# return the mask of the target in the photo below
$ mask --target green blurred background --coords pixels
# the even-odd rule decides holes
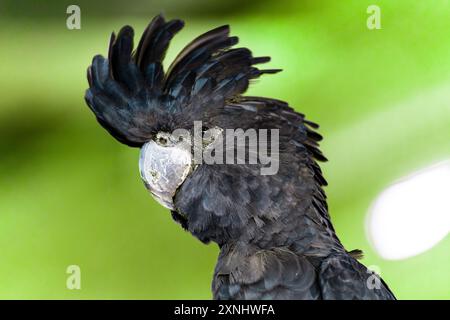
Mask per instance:
[[[174,40],[167,57],[167,63],[194,36],[222,24],[230,24],[241,45],[250,47],[256,55],[272,55],[271,67],[285,69],[281,74],[265,77],[252,86],[249,93],[283,99],[321,125],[321,133],[326,137],[321,147],[330,160],[323,168],[330,185],[327,189],[332,219],[343,243],[349,249],[359,248],[365,251],[364,264],[380,266],[383,277],[400,299],[450,299],[450,236],[423,254],[405,260],[386,261],[376,254],[368,241],[364,225],[369,206],[383,189],[397,179],[417,169],[450,157],[450,2],[445,0],[416,1],[412,0],[281,1],[195,0],[158,0],[62,1],[0,0],[0,298],[124,299],[209,299],[212,274],[218,252],[216,245],[204,246],[173,222],[168,211],[157,204],[146,191],[138,175],[138,151],[117,143],[96,122],[82,99],[86,88],[86,69],[95,53],[106,54],[110,33],[129,23],[139,35],[155,13],[164,12],[167,18],[183,18],[187,25]],[[71,3],[81,6],[81,30],[67,30],[66,9]],[[382,30],[368,30],[366,9],[371,4],[380,5]],[[81,290],[68,290],[66,268],[73,263],[81,268]]]

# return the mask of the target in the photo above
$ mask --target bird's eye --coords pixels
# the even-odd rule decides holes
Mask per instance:
[[[179,136],[178,139],[179,142],[181,142],[185,139],[184,138],[183,136]]]
[[[167,139],[163,137],[159,137],[158,140],[159,144],[164,145],[168,144],[167,143]]]

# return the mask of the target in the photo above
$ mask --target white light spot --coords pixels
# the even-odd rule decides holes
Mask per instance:
[[[404,259],[425,252],[434,246],[450,232],[450,161],[446,161],[413,174],[383,191],[372,206],[367,222],[367,229],[369,237],[376,250],[385,259]]]

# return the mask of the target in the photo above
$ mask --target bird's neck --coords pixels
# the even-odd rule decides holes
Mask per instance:
[[[242,229],[242,233],[237,237],[233,239],[229,239],[219,245],[225,253],[232,247],[234,252],[239,252],[239,256],[244,256],[253,250],[270,250],[276,248],[286,248],[298,254],[315,257],[327,257],[331,252],[344,250],[342,245],[339,240],[329,219],[328,212],[320,216],[315,209],[309,209],[304,211],[291,212],[271,221],[266,221],[263,226],[258,226],[252,221]]]

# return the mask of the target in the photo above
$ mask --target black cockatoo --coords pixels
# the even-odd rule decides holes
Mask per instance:
[[[117,36],[113,33],[110,40],[108,57],[95,56],[88,70],[89,87],[84,98],[100,124],[117,140],[129,146],[141,148],[140,169],[142,179],[157,201],[169,208],[175,221],[201,241],[207,243],[212,241],[218,244],[220,252],[212,284],[212,291],[214,299],[395,299],[388,287],[381,279],[356,260],[359,250],[347,252],[339,240],[331,223],[323,187],[327,185],[317,161],[326,161],[317,144],[322,138],[316,131],[318,126],[295,111],[285,102],[274,99],[244,95],[249,83],[263,74],[275,73],[280,70],[256,68],[256,65],[269,61],[269,57],[254,57],[248,48],[233,48],[239,39],[229,35],[229,26],[222,26],[202,34],[186,46],[178,55],[166,71],[162,65],[166,50],[172,38],[185,24],[180,20],[166,21],[160,14],[150,22],[133,52],[134,30],[129,26],[123,27]],[[268,174],[261,171],[268,166],[260,158],[252,163],[238,160],[248,159],[253,151],[244,144],[245,152],[238,157],[240,143],[225,145],[225,151],[231,151],[231,162],[198,163],[194,161],[195,147],[200,153],[225,143],[225,132],[238,129],[246,132],[251,129],[270,132],[269,141],[276,137],[277,147],[268,146],[267,153],[277,158],[276,172]],[[192,143],[192,137],[200,139],[200,144]],[[178,129],[190,135],[176,134]],[[218,156],[218,149],[214,149],[212,156]],[[202,126],[195,133],[195,124]]]

